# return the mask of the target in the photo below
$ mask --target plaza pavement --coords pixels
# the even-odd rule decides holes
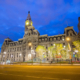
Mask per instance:
[[[80,80],[80,66],[69,65],[65,66],[62,65],[58,66],[60,65],[56,66],[55,64],[55,66],[51,65],[53,66],[49,66],[45,65],[47,66],[42,66],[36,65],[38,66],[34,65],[0,65],[0,80]]]

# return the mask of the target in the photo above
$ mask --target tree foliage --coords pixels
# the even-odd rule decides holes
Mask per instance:
[[[57,58],[68,59],[70,54],[68,53],[70,53],[69,50],[69,45],[68,45],[64,47],[63,44],[59,43],[55,43],[57,44],[53,44],[53,46],[48,47],[48,54],[49,58],[53,59],[51,58]],[[42,59],[42,56],[43,54],[46,55],[46,51],[47,51],[45,47],[40,45],[38,45],[38,48],[37,46],[36,51],[39,57]]]
[[[77,54],[80,59],[80,40],[76,40],[78,41],[74,41],[73,44],[75,47],[73,48],[74,52],[76,49],[78,51]]]
[[[72,49],[77,50],[78,50],[79,53],[80,51],[80,40],[76,40],[78,41],[74,41],[73,44],[73,45],[76,47]]]
[[[56,57],[60,58],[59,57],[63,59],[65,59],[69,58],[69,52],[70,54],[69,50],[69,46],[65,46],[64,48],[63,44],[59,43],[55,44],[53,44],[53,46],[48,47],[49,54],[51,58],[58,58]]]
[[[37,55],[38,56],[42,59],[43,53],[45,56],[46,52],[46,48],[44,46],[38,45],[36,49]]]

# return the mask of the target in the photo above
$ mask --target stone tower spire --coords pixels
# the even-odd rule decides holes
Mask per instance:
[[[32,26],[33,23],[31,19],[30,12],[31,11],[28,11],[28,15],[26,21],[25,22],[25,26]]]
[[[28,11],[28,13],[27,20],[31,20],[30,11]]]

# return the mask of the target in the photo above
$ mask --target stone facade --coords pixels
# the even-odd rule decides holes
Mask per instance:
[[[55,43],[63,43],[61,44],[65,45],[67,44],[66,37],[70,37],[70,42],[69,42],[72,47],[72,41],[77,40],[77,36],[78,37],[76,32],[74,30],[72,26],[70,28],[69,26],[65,28],[64,33],[65,34],[56,35],[52,36],[44,35],[40,35],[38,31],[36,30],[35,29],[33,25],[33,23],[31,19],[30,12],[28,12],[28,16],[25,22],[25,33],[22,39],[20,39],[17,41],[13,41],[9,38],[5,39],[3,45],[2,44],[1,55],[1,61],[3,62],[7,62],[5,61],[10,60],[12,62],[20,62],[27,61],[33,58],[35,58],[37,53],[35,51],[35,50],[38,45],[42,45],[45,46],[46,49],[50,46],[54,44]],[[46,54],[49,55],[49,53]],[[36,54],[32,54],[33,53],[34,53]],[[47,57],[48,59],[48,56]]]

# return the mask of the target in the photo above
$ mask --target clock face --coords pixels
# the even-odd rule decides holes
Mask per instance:
[[[32,27],[32,23],[31,21],[31,25]]]
[[[27,25],[31,25],[31,27],[33,23],[32,22],[32,21],[27,20],[25,23]]]
[[[26,25],[29,25],[29,21],[26,21]]]

